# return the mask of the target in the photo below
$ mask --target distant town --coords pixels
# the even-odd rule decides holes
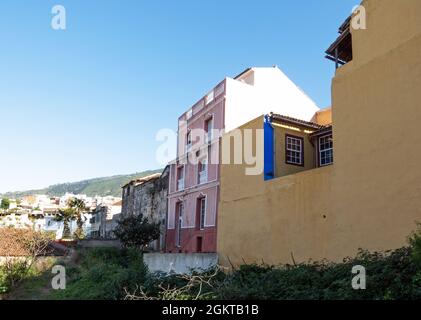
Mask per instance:
[[[120,197],[108,196],[103,197],[99,196],[90,197],[84,194],[78,194],[66,193],[64,196],[58,197],[46,195],[31,195],[25,196],[20,199],[12,199],[4,198],[1,200],[0,219],[0,227],[30,228],[36,231],[42,231],[52,233],[58,241],[63,238],[64,222],[59,220],[59,213],[68,207],[69,200],[76,199],[82,200],[87,209],[82,218],[84,235],[89,238],[99,237],[102,227],[104,234],[114,226],[121,212],[122,200]],[[73,220],[69,222],[70,232],[72,233],[77,229],[76,221]]]

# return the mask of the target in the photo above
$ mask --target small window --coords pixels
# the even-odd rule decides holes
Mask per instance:
[[[203,198],[198,199],[199,211],[199,226],[200,230],[201,230],[205,229],[205,225],[206,209],[206,197],[201,197]]]
[[[319,138],[319,165],[321,166],[325,166],[333,164],[333,141],[332,134],[328,134],[330,135],[323,136]]]
[[[207,167],[208,169],[207,160],[208,159],[204,159],[198,162],[198,183],[201,184],[206,183],[208,180],[208,172]]]
[[[177,190],[183,190],[184,188],[184,166],[181,166],[177,168]]]
[[[208,143],[212,141],[213,137],[212,132],[213,134],[213,118],[209,118],[211,119],[206,120],[205,125],[205,135],[206,133],[205,139],[206,143]]]
[[[304,138],[287,135],[286,138],[286,163],[289,164],[302,166],[304,165],[303,150],[303,139]]]
[[[181,247],[181,231],[183,218],[184,210],[184,204],[181,202],[180,201],[177,205],[178,219],[177,227],[176,240],[176,245],[177,247]]]
[[[127,197],[130,196],[130,186],[128,186],[126,190],[126,195]]]
[[[215,96],[214,93],[213,89],[211,92],[209,92],[205,99],[206,101],[206,105],[207,105],[213,101]]]
[[[192,147],[192,133],[190,129],[187,133],[186,140],[186,153],[190,152]]]

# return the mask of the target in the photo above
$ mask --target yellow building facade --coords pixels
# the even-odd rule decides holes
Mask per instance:
[[[339,261],[348,256],[354,256],[360,247],[371,251],[395,249],[406,244],[407,236],[416,228],[415,222],[421,219],[421,135],[419,131],[421,115],[421,0],[367,0],[362,2],[366,18],[366,29],[354,29],[351,23],[349,27],[352,55],[346,56],[346,64],[338,68],[332,83],[332,106],[334,161],[333,165],[318,167],[317,147],[311,143],[311,131],[299,125],[292,126],[297,136],[298,130],[306,131],[303,140],[304,154],[311,154],[304,159],[305,166],[291,168],[281,159],[285,148],[281,142],[286,134],[285,127],[275,128],[274,158],[275,162],[274,179],[265,181],[264,175],[245,175],[247,165],[221,164],[221,186],[218,221],[217,248],[221,264],[227,266],[253,262],[274,264],[326,259],[333,261]],[[263,116],[244,125],[239,129],[262,129],[264,120]],[[324,126],[330,121],[324,113],[314,116],[313,121]],[[221,139],[230,139],[228,134]]]

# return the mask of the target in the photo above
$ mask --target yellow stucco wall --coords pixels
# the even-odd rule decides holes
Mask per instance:
[[[326,108],[326,109],[316,112],[316,113],[311,120],[311,121],[316,123],[320,125],[328,125],[332,124],[332,109],[330,108]]]
[[[421,220],[421,136],[419,132],[421,116],[421,18],[421,0],[368,0],[363,2],[367,10],[367,29],[353,32],[354,60],[338,70],[332,84],[332,108],[334,129],[334,165],[324,168],[315,169],[265,182],[262,176],[246,176],[241,165],[222,165],[221,170],[221,191],[218,224],[218,251],[221,263],[228,266],[228,256],[232,263],[239,264],[243,262],[292,263],[291,251],[297,262],[324,259],[338,261],[347,256],[352,256],[361,248],[372,250],[385,250],[397,248],[405,244],[406,238],[415,228],[415,220]]]

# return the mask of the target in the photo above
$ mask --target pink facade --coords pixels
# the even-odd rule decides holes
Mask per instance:
[[[219,133],[224,127],[225,87],[225,81],[223,81],[190,109],[179,118],[177,160],[170,167],[170,174],[168,204],[168,218],[166,251],[174,253],[179,252],[187,253],[196,252],[216,252],[216,233],[219,190]]]

